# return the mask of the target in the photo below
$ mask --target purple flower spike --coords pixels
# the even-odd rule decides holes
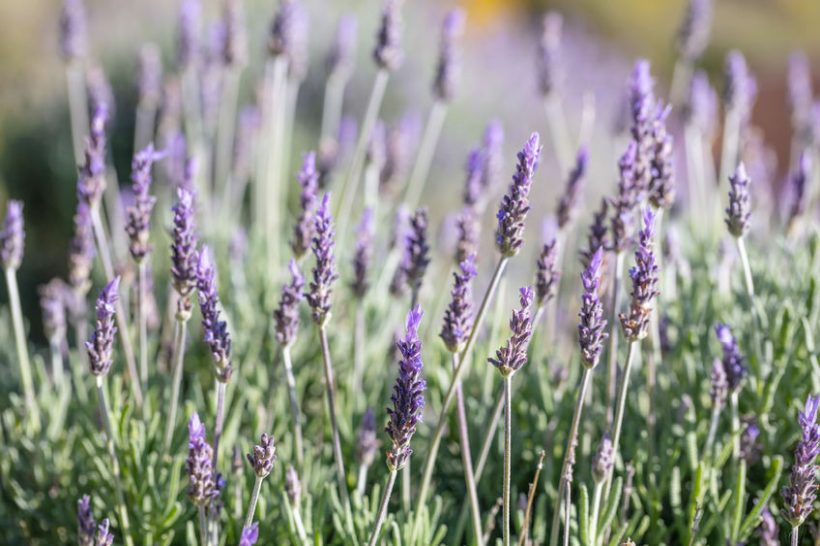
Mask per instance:
[[[134,204],[127,209],[127,217],[126,232],[130,238],[129,250],[135,261],[139,263],[153,250],[149,241],[150,235],[150,218],[157,199],[149,193],[152,181],[151,171],[152,163],[162,158],[164,154],[155,151],[151,143],[135,155],[132,162],[132,186],[134,194]]]
[[[740,351],[736,340],[732,334],[729,326],[718,322],[715,328],[716,334],[722,348],[723,354],[722,364],[724,373],[728,382],[728,388],[733,392],[739,389],[747,374],[747,369],[744,358]]]
[[[0,259],[5,270],[17,270],[21,264],[24,250],[25,234],[23,218],[23,202],[16,200],[9,200],[7,204],[6,214],[3,225],[3,229],[0,232]]]
[[[248,527],[244,527],[242,530],[239,543],[239,546],[251,546],[255,545],[258,539],[259,535],[258,522],[254,522]]]
[[[80,296],[84,296],[90,290],[91,284],[90,276],[92,271],[95,254],[95,247],[92,220],[89,206],[83,202],[78,202],[74,220],[74,233],[69,246],[69,282],[73,290]]]
[[[594,213],[592,222],[587,233],[587,248],[581,252],[582,263],[585,268],[589,266],[593,257],[598,250],[607,247],[607,229],[606,222],[608,214],[609,203],[606,198],[602,198],[600,208]]]
[[[313,151],[304,155],[302,167],[297,174],[297,179],[302,189],[300,200],[300,212],[294,230],[293,238],[291,242],[291,248],[296,258],[301,258],[309,248],[313,233],[313,213],[317,199],[317,195],[319,179],[319,174],[316,168],[316,155]]]
[[[84,153],[84,163],[80,169],[77,189],[79,200],[83,201],[92,207],[98,204],[106,185],[105,175],[106,145],[105,127],[108,121],[109,107],[106,103],[97,103],[94,107],[89,134]]]
[[[611,440],[608,435],[604,435],[593,459],[593,467],[592,471],[593,477],[596,483],[601,483],[610,473],[614,464],[614,447]]]
[[[401,0],[385,0],[381,20],[381,24],[377,36],[377,42],[373,54],[375,62],[381,70],[394,71],[400,67],[403,59],[403,52],[401,48],[402,28],[401,11]]]
[[[611,222],[611,248],[616,254],[624,252],[628,247],[633,235],[634,225],[634,209],[641,200],[642,192],[636,177],[637,146],[633,140],[619,161],[619,170],[618,195],[611,200],[613,211]]]
[[[248,58],[247,32],[242,7],[242,3],[238,0],[227,0],[223,3],[222,26],[224,30],[224,37],[222,51],[222,59],[224,64],[229,67],[239,67],[247,64]]]
[[[809,396],[806,401],[805,410],[799,413],[799,420],[802,436],[795,449],[795,459],[791,471],[789,485],[781,491],[785,505],[783,509],[784,519],[790,523],[793,528],[801,525],[812,512],[817,490],[817,478],[818,466],[815,462],[820,451],[820,426],[817,422],[818,405],[820,405],[820,396]]]
[[[518,371],[527,361],[527,352],[532,333],[532,321],[531,308],[535,294],[531,287],[522,287],[520,291],[519,303],[521,308],[513,311],[510,323],[511,336],[507,341],[505,345],[497,350],[495,358],[489,358],[488,361],[496,367],[503,376],[508,376]]]
[[[365,297],[370,285],[369,274],[373,252],[374,236],[374,226],[373,209],[368,207],[364,210],[361,221],[357,229],[357,234],[355,250],[353,260],[353,267],[354,277],[351,283],[351,287],[354,294],[359,300]]]
[[[202,8],[200,0],[181,0],[178,17],[176,45],[178,50],[176,51],[178,67],[183,71],[194,66],[199,57],[200,41],[200,23]]]
[[[175,289],[181,298],[180,303],[182,312],[190,312],[190,303],[187,299],[196,287],[197,275],[197,263],[198,259],[196,249],[197,244],[194,214],[193,193],[181,187],[176,190],[178,199],[173,208],[173,242],[171,246],[171,257],[172,263],[171,272]]]
[[[467,259],[470,255],[477,255],[480,226],[478,215],[472,207],[467,206],[463,208],[456,219],[457,239],[455,261],[459,264]]]
[[[504,197],[497,215],[498,225],[496,233],[496,245],[503,257],[510,257],[516,255],[523,244],[523,236],[526,217],[530,207],[528,196],[531,188],[534,173],[537,168],[541,150],[538,133],[533,133],[528,140],[524,147],[518,154],[518,162],[514,176],[507,193]]]
[[[98,525],[95,541],[95,546],[111,546],[113,543],[114,537],[110,530],[110,521],[106,518]]]
[[[556,296],[561,273],[556,269],[557,247],[557,240],[553,237],[550,242],[544,244],[536,262],[536,280],[535,285],[536,301],[539,306],[544,305]]]
[[[220,319],[220,301],[216,285],[215,270],[209,248],[205,247],[199,252],[197,267],[197,289],[200,309],[202,317],[202,325],[205,342],[209,347],[215,363],[217,380],[223,383],[229,382],[233,371],[231,363],[231,341],[226,322]]]
[[[162,95],[162,63],[160,51],[156,45],[150,43],[142,46],[139,55],[138,80],[139,102],[142,105],[156,105],[160,102]]]
[[[444,314],[444,321],[440,335],[449,351],[456,353],[462,351],[473,324],[472,281],[477,274],[474,255],[470,255],[459,266],[461,270],[453,273],[454,283],[451,293],[451,300]]]
[[[422,417],[422,412],[425,404],[424,393],[427,384],[422,377],[423,367],[421,352],[422,345],[418,335],[418,327],[423,314],[421,307],[417,305],[407,314],[406,331],[405,337],[397,342],[396,346],[400,353],[399,372],[391,398],[394,407],[388,409],[389,420],[385,430],[393,443],[387,454],[387,461],[391,471],[404,468],[412,453],[410,442]]]
[[[485,130],[482,145],[482,153],[484,157],[484,167],[482,181],[482,187],[485,195],[493,192],[500,182],[503,159],[504,131],[500,121],[496,120],[489,123]]]
[[[466,179],[463,200],[465,205],[471,207],[476,206],[481,198],[484,189],[483,184],[485,163],[483,154],[481,148],[473,148],[470,152],[465,166],[466,174]]]
[[[649,321],[652,309],[652,303],[659,293],[658,288],[658,269],[653,248],[654,226],[654,214],[648,206],[644,211],[643,219],[644,227],[639,234],[639,244],[635,254],[636,265],[628,271],[632,281],[632,299],[628,315],[623,313],[618,314],[626,338],[631,341],[635,341],[645,338],[648,333]]]
[[[609,336],[604,330],[608,323],[603,317],[603,306],[601,302],[599,292],[601,280],[601,266],[603,258],[603,248],[599,247],[591,257],[588,267],[582,272],[581,277],[584,291],[582,295],[582,304],[579,316],[578,334],[582,360],[586,367],[593,368],[598,364],[604,343]]]
[[[716,358],[713,362],[710,379],[711,381],[710,396],[712,404],[714,408],[724,408],[729,390],[729,385],[727,375],[723,364],[721,360]]]
[[[322,328],[329,317],[331,308],[331,300],[333,283],[337,278],[334,262],[334,250],[335,246],[332,215],[329,210],[329,204],[330,194],[326,193],[315,216],[315,230],[312,242],[312,250],[316,260],[312,273],[312,278],[306,298],[311,309],[314,322]]]
[[[768,508],[764,508],[761,514],[761,519],[758,531],[761,546],[780,546],[779,533],[777,524],[774,518]]]
[[[464,31],[465,13],[460,7],[447,12],[444,20],[441,33],[439,56],[433,88],[435,95],[439,100],[446,101],[452,100],[458,83],[460,67],[460,61],[456,42]]]
[[[264,478],[270,474],[276,459],[276,449],[274,444],[273,437],[264,432],[261,436],[260,443],[254,446],[252,453],[247,454],[247,459],[253,468],[257,477]]]
[[[189,435],[189,451],[186,466],[189,479],[188,494],[194,504],[201,506],[207,506],[219,491],[216,484],[216,477],[212,466],[213,452],[212,447],[207,443],[205,426],[201,421],[197,413],[193,413],[188,423]]]
[[[691,80],[687,98],[682,110],[685,122],[698,128],[710,140],[715,130],[715,121],[718,116],[718,101],[717,94],[710,84],[706,73],[700,70],[695,72]]]
[[[678,33],[677,46],[679,54],[690,63],[699,57],[705,49],[708,42],[712,16],[712,0],[689,0],[681,26]]]
[[[428,222],[427,213],[426,209],[421,208],[416,210],[410,220],[410,230],[405,242],[405,257],[402,267],[406,275],[407,281],[411,289],[415,291],[419,290],[425,273],[430,261],[429,255],[430,247],[427,240]]]
[[[734,237],[739,238],[744,236],[748,230],[751,213],[750,179],[746,171],[745,165],[741,161],[738,165],[734,175],[729,178],[730,187],[729,196],[729,207],[725,210],[726,214],[725,222],[729,231]]]
[[[357,462],[361,465],[365,465],[369,466],[373,463],[378,446],[378,441],[376,435],[376,427],[375,416],[372,408],[368,408],[363,417],[357,436],[357,448],[356,446]]]
[[[292,507],[298,507],[301,499],[302,487],[298,474],[294,467],[291,464],[286,471],[285,480],[285,488],[288,499]]]
[[[557,212],[558,223],[559,229],[563,229],[572,221],[577,209],[580,192],[587,166],[588,158],[588,153],[586,148],[582,147],[578,153],[575,166],[569,175],[565,191],[560,200]]]
[[[59,25],[60,35],[60,50],[62,55],[65,60],[70,61],[85,57],[87,53],[87,33],[86,12],[82,0],[64,0],[60,17]]]
[[[806,151],[802,151],[796,168],[792,173],[790,177],[790,182],[792,194],[792,202],[789,212],[789,223],[791,224],[800,216],[805,212],[808,198],[808,182],[810,178],[812,166],[810,156]]]
[[[278,343],[285,347],[290,346],[295,340],[298,333],[299,323],[299,304],[303,297],[304,278],[301,273],[295,260],[291,259],[289,263],[289,268],[291,275],[291,281],[283,287],[278,306],[273,315],[275,326],[275,335]]]
[[[84,494],[78,501],[77,517],[78,521],[78,544],[81,546],[94,546],[95,534],[97,525],[92,513],[90,503],[90,497]]]
[[[650,158],[650,174],[648,190],[648,197],[651,204],[657,209],[667,209],[672,206],[675,196],[675,187],[673,157],[673,143],[672,136],[667,132],[666,121],[671,107],[658,105],[656,114],[651,124],[650,134],[652,144]]]
[[[538,81],[541,93],[546,96],[560,88],[564,74],[561,55],[561,48],[563,21],[562,15],[551,11],[543,17],[542,24],[542,31],[538,49],[537,64]]]
[[[117,328],[115,322],[115,312],[120,278],[118,275],[101,290],[96,303],[96,326],[89,340],[84,343],[88,353],[91,374],[102,378],[107,375],[113,363],[113,346]]]
[[[787,82],[788,86],[788,103],[791,113],[793,126],[798,130],[805,130],[805,124],[810,122],[813,100],[812,79],[809,60],[803,51],[798,51],[791,54],[789,58]]]
[[[358,24],[356,18],[350,15],[340,17],[336,30],[335,38],[333,44],[326,61],[327,70],[329,74],[340,74],[349,75],[353,68],[355,61],[356,51],[357,28]]]
[[[749,120],[757,92],[757,84],[749,70],[745,58],[741,52],[734,50],[727,55],[725,67],[725,80],[724,99],[727,110],[734,111],[742,124]]]
[[[66,319],[65,315],[66,305],[66,287],[60,278],[53,278],[48,284],[44,285],[39,288],[40,304],[42,312],[44,333],[47,339],[58,346],[61,346],[65,339],[66,331]]]

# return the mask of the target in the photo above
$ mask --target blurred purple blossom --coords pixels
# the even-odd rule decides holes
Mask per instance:
[[[449,101],[454,97],[460,76],[460,55],[458,50],[457,41],[463,33],[466,15],[462,8],[454,8],[445,15],[441,31],[439,50],[439,57],[433,86],[434,94],[438,100]]]
[[[573,219],[577,212],[580,193],[588,162],[588,153],[586,147],[582,147],[578,152],[575,165],[569,175],[564,192],[560,198],[557,213],[558,223],[559,229],[565,229]]]
[[[215,496],[219,494],[216,482],[215,472],[212,465],[213,453],[212,447],[207,443],[205,426],[201,421],[197,413],[193,413],[188,424],[189,433],[188,456],[186,463],[187,472],[189,480],[188,494],[194,504],[201,506],[207,506]]]
[[[274,310],[273,315],[275,326],[275,336],[278,343],[284,347],[293,343],[298,333],[299,323],[299,305],[303,297],[304,278],[301,273],[295,260],[291,259],[289,263],[289,269],[291,276],[290,282],[282,287],[278,307]]]
[[[2,261],[3,268],[7,271],[14,271],[18,269],[22,261],[24,252],[25,234],[23,214],[23,202],[14,199],[7,201],[6,212],[3,224],[2,230],[0,230],[0,261]]]
[[[543,17],[541,35],[538,48],[537,65],[538,82],[540,91],[545,96],[559,89],[563,81],[564,73],[561,50],[563,19],[561,15],[555,12],[550,12]]]
[[[319,175],[316,169],[316,153],[309,152],[304,155],[302,166],[296,177],[301,187],[300,204],[300,209],[290,246],[296,259],[301,258],[309,249],[313,233],[313,216],[317,198]]]
[[[378,31],[376,43],[373,53],[374,60],[379,68],[388,71],[394,71],[399,68],[403,60],[403,52],[401,47],[402,33],[401,0],[384,0],[384,5],[381,17],[381,23]]]

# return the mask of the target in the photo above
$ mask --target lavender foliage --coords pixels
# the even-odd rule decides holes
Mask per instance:
[[[532,318],[531,309],[535,293],[531,287],[522,287],[519,292],[519,298],[520,308],[513,311],[510,323],[511,335],[506,344],[497,350],[494,358],[488,358],[489,362],[496,367],[503,376],[508,376],[518,371],[527,361],[527,351],[532,334]]]
[[[510,257],[517,254],[523,244],[523,238],[526,216],[530,209],[529,194],[531,188],[534,173],[537,168],[541,150],[538,133],[533,133],[528,140],[523,148],[518,154],[518,162],[514,176],[507,193],[503,198],[500,208],[497,214],[498,225],[496,233],[496,245],[503,257]]]

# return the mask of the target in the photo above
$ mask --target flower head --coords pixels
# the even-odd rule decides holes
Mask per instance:
[[[538,133],[533,133],[528,140],[523,148],[518,154],[518,162],[514,176],[507,193],[503,198],[500,208],[497,214],[498,225],[496,233],[496,245],[503,256],[509,257],[517,254],[523,244],[523,238],[526,216],[530,209],[529,196],[534,173],[537,168],[541,149]]]
[[[631,303],[628,315],[620,312],[619,316],[625,337],[631,341],[643,339],[648,333],[649,321],[652,309],[652,303],[659,293],[658,288],[658,269],[653,248],[654,226],[654,215],[651,208],[647,207],[644,212],[643,219],[644,227],[639,234],[639,244],[635,254],[635,265],[628,271],[632,282]]]
[[[463,32],[465,14],[463,10],[458,7],[449,11],[446,15],[443,23],[441,32],[439,56],[433,88],[435,95],[440,100],[447,101],[452,100],[459,79],[460,61],[456,41]]]
[[[651,123],[650,134],[652,144],[650,158],[650,176],[648,190],[648,197],[651,204],[657,209],[667,209],[672,206],[675,196],[675,188],[673,154],[673,143],[672,136],[667,132],[666,123],[670,108],[659,105]]]
[[[69,245],[69,256],[68,275],[69,283],[76,295],[83,299],[92,286],[90,277],[93,266],[93,262],[95,255],[95,246],[91,213],[88,204],[81,201],[77,203],[77,208],[74,218],[74,233]]]
[[[484,188],[483,184],[485,163],[482,149],[477,147],[472,149],[469,154],[465,167],[466,173],[466,179],[463,197],[463,201],[466,206],[473,207],[477,205],[482,196]]]
[[[107,376],[113,362],[113,346],[117,328],[115,322],[115,316],[120,279],[118,275],[101,290],[96,303],[96,325],[89,340],[85,344],[88,354],[91,373],[96,376]]]
[[[716,336],[721,345],[723,353],[722,365],[730,391],[735,391],[740,387],[748,372],[744,358],[740,351],[736,340],[732,334],[729,326],[719,323],[715,327]]]
[[[457,240],[455,258],[456,263],[459,264],[467,259],[470,255],[476,255],[478,250],[480,225],[478,215],[472,207],[465,206],[458,215],[456,220]]]
[[[686,100],[682,108],[682,114],[685,122],[698,128],[710,140],[715,130],[715,120],[718,114],[718,100],[716,92],[709,82],[708,76],[705,72],[698,70],[692,76]]]
[[[89,495],[83,495],[78,501],[77,515],[78,525],[78,541],[80,546],[95,546],[94,540],[95,538],[96,523],[91,510]]]
[[[726,401],[729,389],[728,379],[722,361],[716,358],[713,362],[710,378],[711,383],[710,396],[713,407],[719,409],[725,406]]]
[[[608,215],[609,202],[606,198],[602,198],[600,206],[593,216],[593,220],[588,229],[587,234],[587,248],[581,251],[582,264],[586,267],[589,266],[592,258],[599,249],[607,247],[607,229],[606,222]]]
[[[780,546],[779,533],[778,527],[776,522],[768,508],[764,508],[761,514],[761,518],[758,530],[758,534],[760,538],[760,542],[761,546]]]
[[[58,278],[54,278],[47,284],[39,287],[40,303],[43,320],[43,328],[47,339],[52,342],[56,342],[58,346],[62,344],[65,338],[66,332],[66,319],[65,315],[66,305],[66,287],[62,280]]]
[[[289,464],[285,477],[285,487],[287,496],[292,507],[299,507],[302,489],[300,480],[297,472],[293,466]]]
[[[792,202],[789,211],[789,223],[792,224],[804,213],[807,205],[808,195],[808,182],[811,176],[812,165],[810,155],[804,150],[800,156],[796,167],[790,175],[790,183],[792,194]]]
[[[22,262],[24,249],[25,233],[23,217],[23,202],[16,200],[9,200],[7,204],[6,214],[0,234],[0,259],[5,270],[17,270]]]
[[[594,480],[600,484],[610,473],[614,464],[614,448],[611,440],[608,435],[604,435],[600,443],[593,459],[593,467],[592,471]]]
[[[373,252],[374,236],[374,227],[373,208],[367,207],[363,212],[361,220],[357,228],[357,233],[356,242],[353,260],[353,269],[354,275],[351,285],[354,294],[359,300],[365,297],[370,285],[369,274]]]
[[[413,291],[419,291],[425,273],[430,261],[429,255],[430,247],[427,240],[427,232],[428,222],[426,209],[420,208],[411,216],[409,230],[406,236],[402,260],[391,290],[396,294],[402,294],[405,285]]]
[[[335,270],[334,259],[334,243],[333,219],[329,210],[329,194],[326,193],[315,216],[314,235],[312,241],[312,250],[315,257],[316,263],[312,271],[312,278],[306,298],[312,311],[312,318],[317,325],[323,326],[328,318],[331,310],[331,300],[333,283],[338,276]]]
[[[296,338],[299,326],[299,304],[303,298],[304,279],[295,260],[291,259],[289,263],[289,268],[291,275],[291,279],[289,283],[283,286],[277,309],[273,313],[276,340],[284,347],[292,344]]]
[[[150,217],[157,199],[149,193],[152,181],[151,170],[153,162],[163,157],[163,154],[155,151],[151,143],[135,155],[132,164],[132,178],[134,197],[134,204],[127,209],[127,217],[126,232],[130,238],[129,250],[133,258],[139,263],[151,252],[152,248],[149,241],[150,233]]]
[[[727,110],[734,111],[744,125],[750,116],[757,92],[757,85],[755,79],[749,70],[744,56],[740,51],[731,50],[726,57],[724,99]]]
[[[451,299],[444,315],[444,320],[440,336],[449,350],[454,353],[462,350],[473,324],[472,281],[477,274],[475,266],[475,255],[471,255],[459,264],[459,271],[453,273],[454,283],[451,293]]]
[[[368,408],[363,416],[357,436],[356,452],[357,458],[357,462],[361,465],[370,466],[373,462],[378,446],[378,442],[376,434],[376,425],[375,416],[372,408]]]
[[[420,307],[417,305],[408,312],[405,337],[395,344],[401,355],[398,374],[391,398],[394,407],[388,409],[389,420],[385,430],[393,443],[387,453],[387,462],[392,471],[404,468],[412,453],[410,442],[420,420],[425,403],[424,394],[426,383],[422,377],[423,367],[421,352],[422,345],[418,335],[418,327],[423,314]]]
[[[535,285],[536,301],[538,305],[544,305],[556,296],[561,273],[556,269],[557,249],[557,239],[552,237],[551,241],[543,244],[541,251],[536,262],[536,276]]]
[[[503,161],[504,129],[499,120],[494,120],[489,123],[486,128],[483,136],[482,145],[482,153],[484,160],[484,166],[482,176],[482,183],[483,193],[486,195],[494,191],[501,181],[501,172]]]
[[[181,305],[188,297],[196,287],[197,277],[197,266],[198,258],[196,249],[197,243],[194,213],[193,193],[180,186],[177,190],[177,202],[173,208],[173,227],[171,251],[171,258],[172,262],[171,273],[175,289],[181,298]]]
[[[679,54],[690,62],[698,58],[703,52],[708,42],[712,15],[712,0],[689,0],[683,20],[678,32],[677,45]]]
[[[176,55],[178,67],[183,70],[193,66],[199,57],[200,41],[200,30],[202,6],[200,0],[181,0],[177,22]]]
[[[207,506],[219,491],[216,484],[216,476],[212,466],[213,450],[206,440],[206,430],[197,413],[193,413],[188,423],[189,435],[189,451],[186,466],[189,479],[188,494],[192,501],[199,506]]]
[[[503,376],[508,376],[519,370],[527,361],[527,352],[532,333],[532,321],[531,308],[534,297],[534,293],[532,287],[522,287],[520,291],[519,303],[521,308],[513,311],[510,323],[511,336],[507,341],[505,345],[497,350],[495,358],[488,358],[489,362],[496,367]]]
[[[564,76],[562,62],[561,48],[563,21],[562,16],[554,11],[545,15],[542,21],[542,31],[538,47],[537,64],[538,82],[541,93],[546,96],[560,87]]]
[[[309,249],[313,232],[313,215],[317,197],[319,175],[316,169],[316,155],[313,151],[304,155],[302,166],[296,177],[302,189],[300,197],[300,212],[294,229],[293,238],[290,245],[295,257],[300,259]]]
[[[600,358],[604,341],[608,338],[608,334],[604,331],[608,323],[603,317],[603,306],[601,302],[599,293],[601,278],[601,265],[603,257],[603,248],[599,247],[592,256],[587,267],[581,274],[583,289],[581,310],[579,316],[578,334],[582,360],[586,367],[591,368],[596,366]]]
[[[560,200],[557,212],[558,223],[559,229],[564,229],[572,220],[576,212],[581,188],[587,165],[588,159],[588,153],[585,147],[582,147],[578,153],[575,166],[569,175],[565,191]]]
[[[95,540],[95,546],[112,546],[114,537],[110,530],[110,521],[106,518],[98,525]]]
[[[254,446],[252,452],[247,455],[247,459],[253,468],[257,476],[261,478],[267,477],[270,473],[276,459],[275,448],[273,437],[264,432],[261,436],[260,443]]]
[[[399,68],[403,59],[403,52],[401,48],[402,23],[400,10],[401,6],[401,0],[385,0],[381,20],[381,24],[377,36],[377,42],[373,52],[374,59],[378,67],[383,70],[394,71]]]
[[[242,3],[238,0],[227,0],[223,3],[222,14],[222,26],[224,35],[222,43],[222,61],[225,66],[242,66],[247,63],[248,57],[247,31],[242,10]]]
[[[355,60],[357,29],[358,24],[356,18],[350,15],[345,15],[340,18],[337,25],[334,41],[326,60],[326,66],[329,74],[348,74],[352,71]]]
[[[62,55],[65,60],[70,61],[85,57],[87,53],[87,34],[86,11],[82,0],[64,0],[60,16],[59,24],[60,40],[60,50]]]
[[[638,148],[634,141],[631,141],[619,161],[619,170],[618,193],[610,202],[612,209],[612,215],[610,223],[611,233],[610,247],[616,254],[624,252],[628,247],[633,235],[634,225],[634,210],[642,197],[642,190],[636,177],[637,152]]]
[[[749,221],[751,216],[750,189],[750,179],[746,171],[744,164],[742,162],[738,164],[734,175],[729,177],[730,188],[729,195],[729,207],[725,210],[726,214],[725,222],[730,233],[736,238],[743,237],[749,229]]]
[[[809,60],[803,51],[795,51],[789,57],[787,80],[788,94],[788,103],[792,118],[792,124],[796,131],[803,131],[807,129],[806,124],[811,124],[813,101],[812,79]]]
[[[106,147],[105,127],[108,120],[109,105],[100,103],[95,106],[92,117],[89,135],[87,139],[84,154],[84,163],[80,168],[77,186],[78,198],[86,203],[91,207],[97,206],[106,186],[105,173]]]
[[[209,248],[205,247],[198,253],[197,274],[196,280],[199,304],[202,317],[202,327],[205,342],[209,347],[215,363],[217,379],[224,384],[230,381],[233,369],[231,363],[231,341],[226,322],[220,319],[220,300],[216,285],[215,270]]]
[[[240,538],[239,542],[239,546],[251,546],[255,545],[258,539],[259,535],[258,522],[254,522],[249,526],[243,527]]]
[[[795,459],[791,471],[789,485],[781,491],[785,505],[783,508],[784,518],[794,527],[801,525],[812,512],[817,490],[817,476],[818,466],[815,462],[820,451],[820,426],[817,422],[818,405],[820,405],[820,396],[809,396],[806,401],[804,411],[799,413],[799,423],[802,435],[795,449]]]

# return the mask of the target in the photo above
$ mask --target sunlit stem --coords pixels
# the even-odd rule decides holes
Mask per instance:
[[[395,482],[397,473],[397,469],[391,469],[389,473],[386,485],[380,502],[379,511],[367,546],[377,546],[381,532],[381,529],[386,518],[390,499]]]
[[[615,398],[617,379],[617,368],[618,346],[619,335],[614,331],[610,337],[607,373],[607,423],[611,425],[612,419],[612,410]],[[625,254],[622,252],[617,252],[614,267],[611,304],[611,312],[609,324],[613,325],[617,324],[618,314],[621,303],[621,288],[624,258]]]
[[[428,177],[433,156],[437,146],[447,111],[447,103],[441,100],[436,100],[431,108],[411,175],[405,193],[403,202],[412,209],[416,207],[422,194]]]
[[[15,270],[7,267],[5,274],[9,297],[20,373],[24,396],[26,411],[31,417],[33,423],[38,429],[40,424],[39,411],[36,403],[30,362],[21,308],[19,292]]]
[[[640,350],[640,341],[629,341],[626,360],[618,390],[617,404],[612,436],[613,460],[617,460],[619,453],[619,445],[622,428],[626,402],[626,398],[633,361],[636,352]],[[604,497],[604,503],[607,502],[610,494],[614,465],[609,472],[605,482]]]
[[[468,495],[468,503],[473,526],[474,537],[479,546],[483,545],[482,536],[482,530],[481,513],[478,499],[476,481],[473,471],[473,466],[469,436],[468,424],[461,381],[456,387],[456,404],[458,423],[460,446],[464,471],[465,484]],[[458,353],[452,353],[453,369],[458,367]]]
[[[511,382],[512,374],[506,374],[504,378],[505,417],[504,436],[503,503],[503,546],[510,546],[510,486],[511,464],[511,439],[512,419],[511,414],[512,410],[511,397]]]
[[[147,388],[148,376],[148,352],[147,329],[147,310],[146,306],[147,288],[147,261],[141,260],[138,265],[138,276],[137,295],[138,299],[137,314],[139,337],[140,365],[140,379],[142,386]]]
[[[303,444],[302,421],[296,388],[295,379],[292,366],[291,351],[289,344],[282,347],[282,353],[292,417],[294,432],[295,456],[297,468],[302,469],[304,455]]]
[[[329,345],[325,325],[320,325],[318,328],[323,358],[325,383],[329,417],[330,417],[332,437],[332,444],[340,497],[348,512],[350,509],[349,496],[347,486],[343,455],[341,448],[341,444],[336,411],[336,389],[335,380]]]
[[[252,525],[256,507],[262,482],[264,478],[256,475],[246,516],[244,526],[249,527]]]
[[[168,420],[166,424],[166,428],[163,445],[163,453],[168,453],[173,439],[182,377],[187,328],[188,317],[178,314],[176,319],[175,338],[173,355],[172,388],[169,406]]]
[[[213,459],[213,468],[216,469],[218,464],[220,442],[223,431],[224,424],[225,404],[225,399],[227,383],[226,383],[218,379],[216,381],[216,410],[214,434]]]

